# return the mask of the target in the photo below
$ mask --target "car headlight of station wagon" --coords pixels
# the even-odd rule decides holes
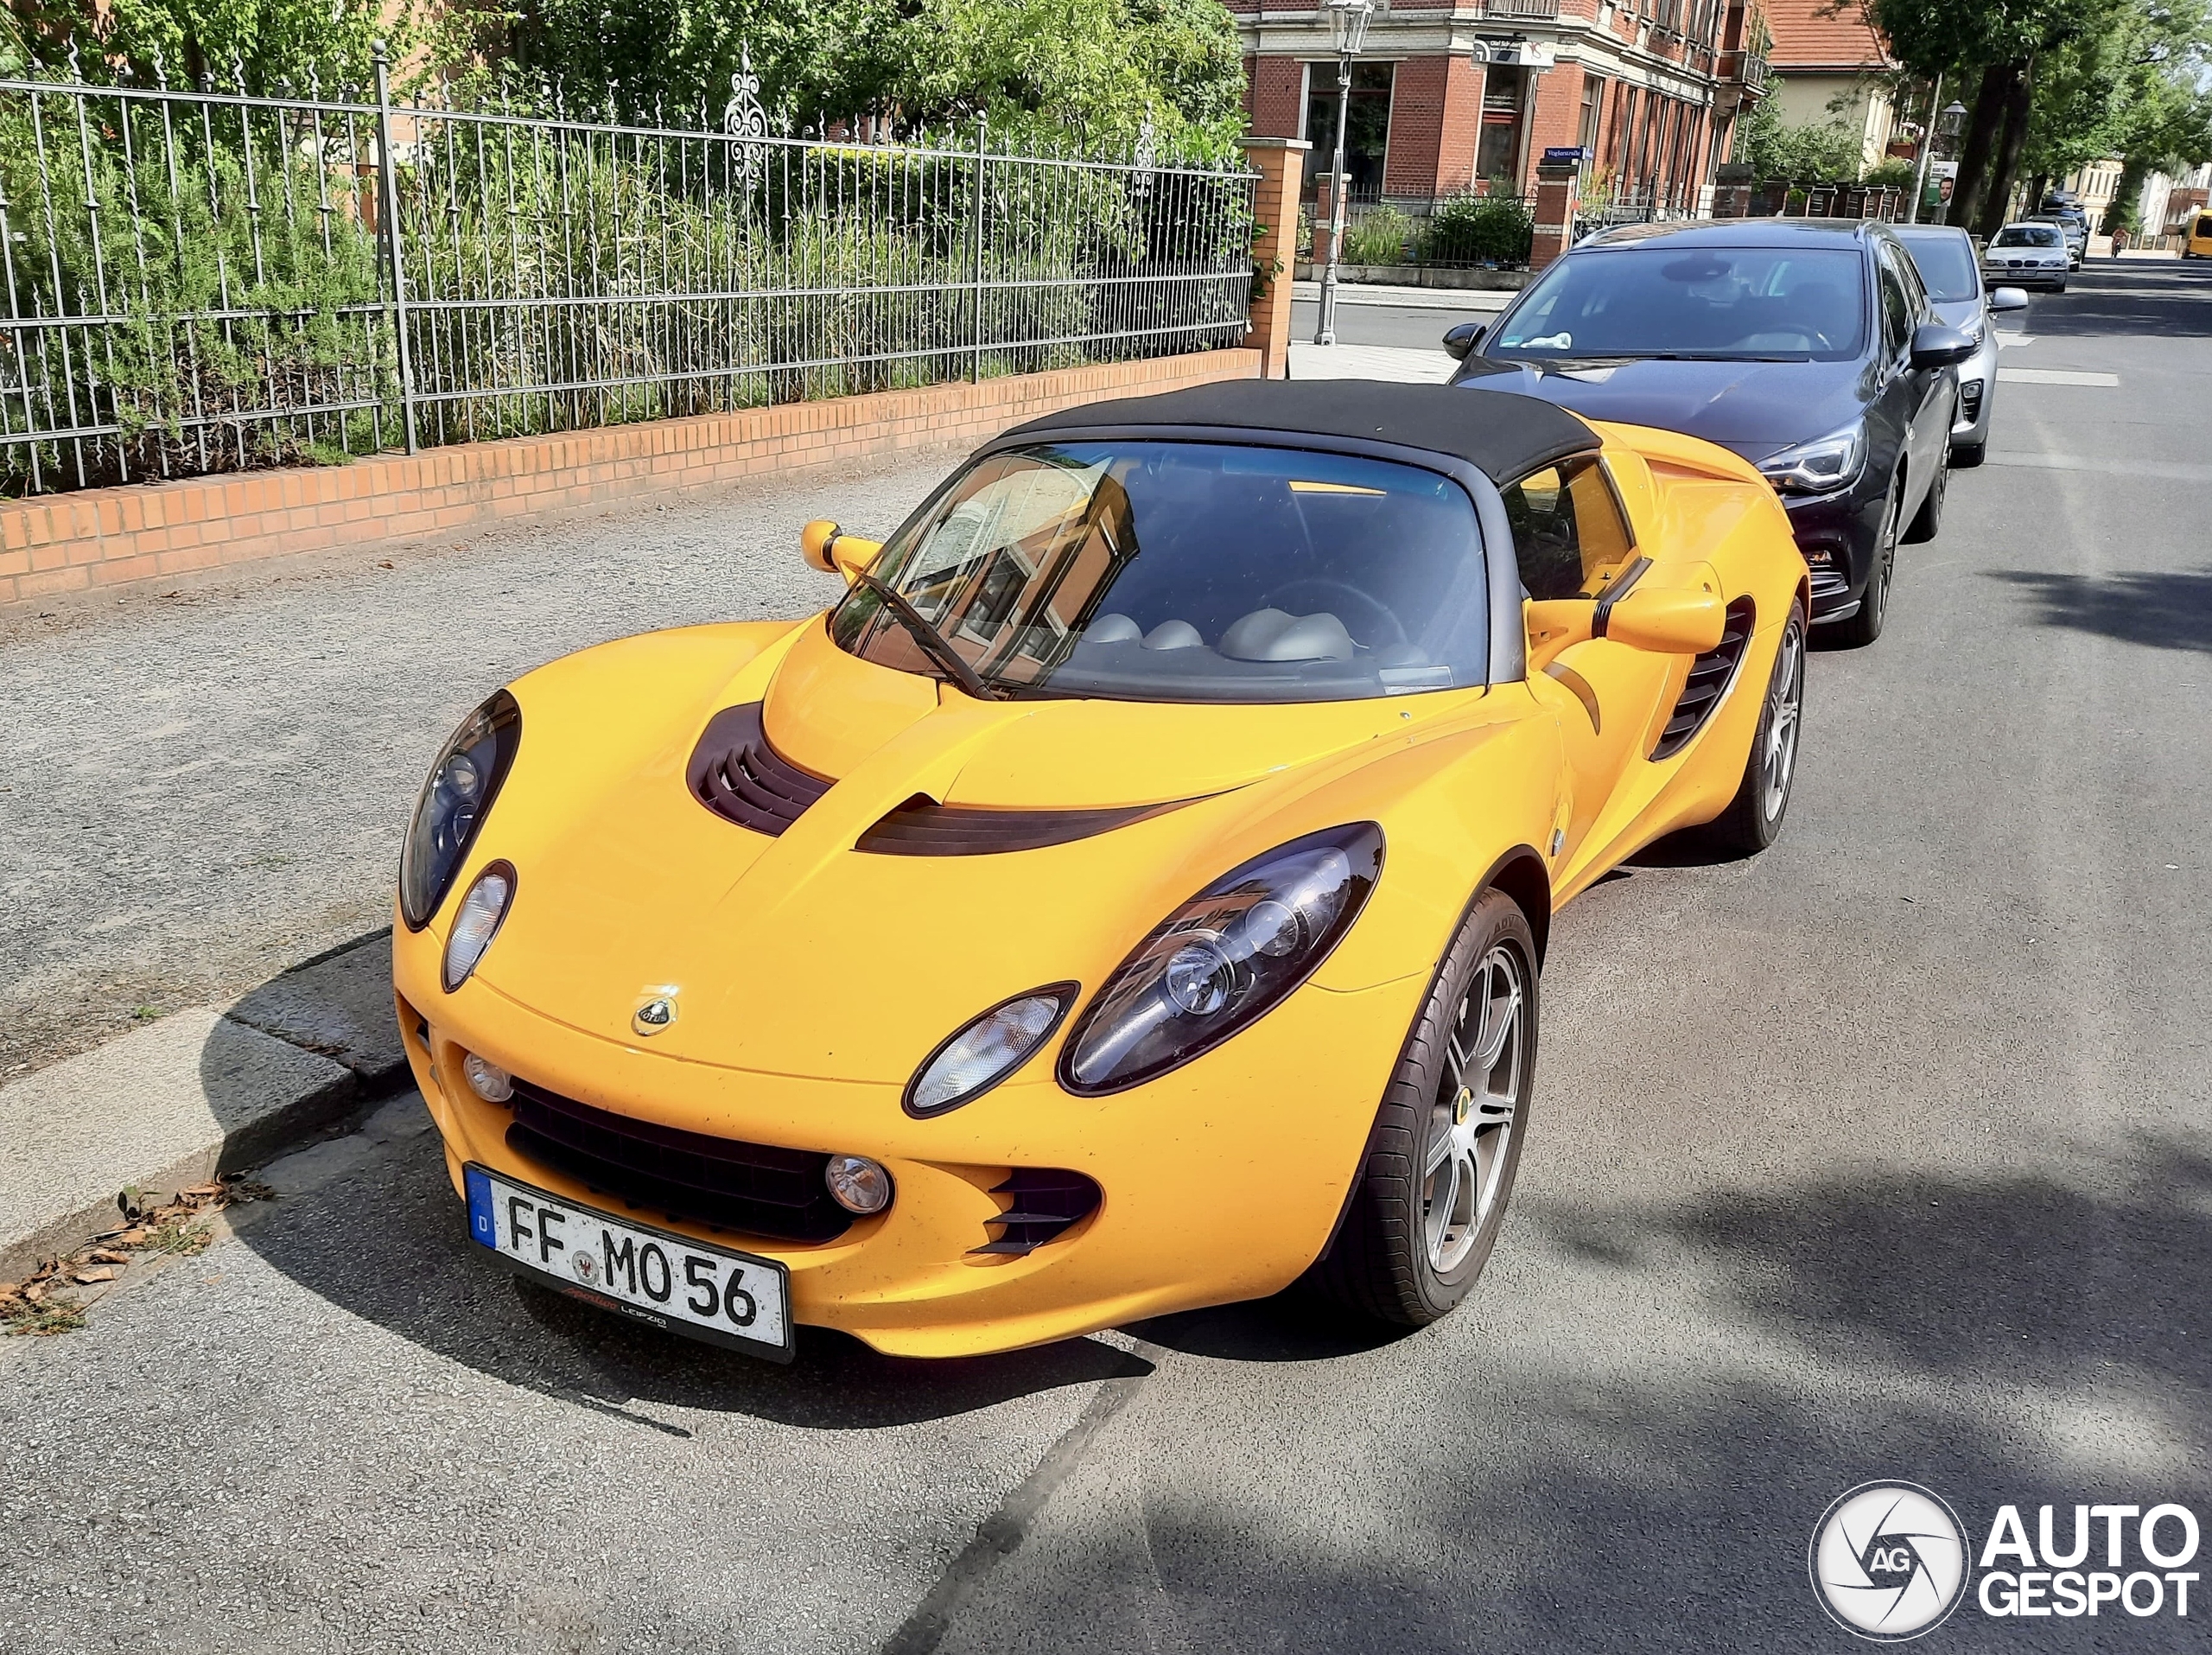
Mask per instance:
[[[503,688],[467,716],[439,754],[422,791],[403,849],[400,875],[400,904],[403,919],[410,930],[421,930],[442,905],[511,767],[519,743],[522,716],[513,697]]]
[[[1864,467],[1867,450],[1865,426],[1861,423],[1831,435],[1788,448],[1758,462],[1758,469],[1777,489],[1784,493],[1808,494],[1827,493],[1847,486],[1857,479]]]
[[[1303,837],[1254,858],[1209,885],[1169,915],[1116,970],[1078,1023],[1061,1060],[1061,1084],[1078,1095],[1108,1094],[1141,1083],[1203,1054],[1278,1003],[1316,971],[1352,924],[1379,878],[1385,843],[1378,824],[1362,822]]]

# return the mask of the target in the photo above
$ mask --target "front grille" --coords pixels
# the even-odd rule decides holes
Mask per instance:
[[[929,856],[989,855],[1044,848],[1075,842],[1179,807],[1179,803],[1101,809],[1021,810],[942,805],[918,795],[891,811],[862,834],[855,849],[866,853]]]
[[[1681,750],[1705,723],[1726,693],[1742,661],[1753,627],[1755,610],[1751,598],[1745,596],[1731,602],[1726,608],[1723,637],[1713,650],[1697,657],[1669,721],[1650,755],[1653,762],[1667,759]]]
[[[1007,1211],[985,1222],[1000,1232],[971,1251],[980,1254],[1025,1255],[1058,1238],[1097,1208],[1103,1194],[1097,1184],[1082,1174],[1061,1169],[1017,1168],[991,1193],[1010,1195],[1012,1204]]]
[[[699,1134],[623,1116],[556,1095],[517,1077],[506,1145],[516,1153],[575,1180],[597,1194],[620,1200],[628,1207],[716,1229],[799,1242],[824,1242],[842,1233],[853,1220],[830,1196],[823,1174],[830,1156]]]
[[[776,753],[766,735],[760,702],[725,709],[708,722],[687,767],[687,781],[695,797],[720,817],[760,833],[779,837],[830,789],[832,781],[801,768]]]

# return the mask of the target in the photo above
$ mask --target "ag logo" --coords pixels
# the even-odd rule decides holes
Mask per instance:
[[[1830,1506],[1814,1531],[1808,1561],[1815,1591],[1828,1614],[1848,1631],[1876,1641],[1904,1641],[1940,1625],[1964,1596],[1967,1571],[1963,1531],[1951,1509],[1932,1492],[1905,1482],[1866,1483],[1845,1493]]]

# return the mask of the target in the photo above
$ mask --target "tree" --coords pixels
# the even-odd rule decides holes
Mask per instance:
[[[1129,147],[1147,126],[1169,150],[1219,151],[1241,130],[1242,70],[1233,21],[1213,0],[531,0],[515,32],[518,57],[594,99],[613,87],[619,105],[718,111],[745,57],[760,74],[765,106],[796,128],[874,112],[891,117],[902,127],[969,124],[980,116],[1013,143]]]
[[[1758,179],[1793,182],[1818,183],[1857,180],[1861,156],[1861,140],[1842,122],[1797,124],[1785,123],[1780,115],[1778,78],[1770,82],[1768,93],[1738,121],[1732,152],[1733,159],[1750,166]]]
[[[86,0],[79,9],[49,10],[39,32],[48,41],[75,41],[88,73],[108,62],[126,66],[137,78],[150,79],[156,66],[172,86],[194,85],[207,76],[228,86],[238,68],[257,92],[287,78],[304,86],[312,70],[329,87],[347,80],[366,82],[372,41],[385,37],[404,57],[422,37],[417,15],[409,0],[386,6],[378,0],[104,0],[103,4]]]

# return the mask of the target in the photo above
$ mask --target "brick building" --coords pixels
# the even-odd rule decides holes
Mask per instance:
[[[1760,96],[1764,84],[1764,36],[1743,4],[1719,0],[1379,0],[1356,72],[1345,137],[1352,200],[1395,200],[1419,210],[1433,197],[1471,189],[1526,194],[1544,149],[1579,145],[1586,152],[1582,198],[1592,207],[1611,202],[1624,218],[1649,211],[1695,211],[1715,165],[1726,158],[1730,129],[1745,98]],[[1261,0],[1225,0],[1238,25],[1246,61],[1248,111],[1254,134],[1313,142],[1312,172],[1326,170],[1334,138],[1338,87],[1326,15],[1309,3],[1281,9]]]

